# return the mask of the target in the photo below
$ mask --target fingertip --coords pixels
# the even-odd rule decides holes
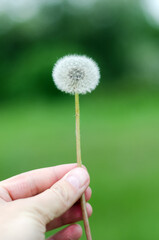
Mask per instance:
[[[82,190],[86,190],[87,186],[88,187],[90,180],[90,178],[88,172],[84,169],[80,167],[78,167],[72,170],[68,173],[65,175],[64,179],[70,184],[77,190],[81,189]]]
[[[82,168],[86,170],[88,173],[88,170],[86,166],[82,164]]]
[[[79,239],[82,235],[83,231],[81,226],[78,224],[72,224],[70,227],[70,232],[72,232],[75,238]]]
[[[88,203],[86,203],[86,207],[88,216],[89,217],[92,215],[93,211],[93,210],[92,206]]]
[[[80,225],[76,224],[73,224],[63,229],[59,232],[58,232],[54,235],[47,239],[48,240],[53,240],[66,239],[70,239],[77,240],[81,238],[82,234],[82,229]]]
[[[86,189],[85,194],[86,201],[89,201],[92,195],[92,190],[90,186]]]

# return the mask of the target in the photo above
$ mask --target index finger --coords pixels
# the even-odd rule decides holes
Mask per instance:
[[[60,179],[68,172],[74,168],[77,167],[77,164],[63,164],[65,165],[60,165],[52,167],[45,168],[34,170],[24,173],[18,175],[10,178],[6,180],[0,182],[0,187],[4,188],[8,193],[12,201],[17,199],[31,197],[44,191],[49,188],[56,182]]]

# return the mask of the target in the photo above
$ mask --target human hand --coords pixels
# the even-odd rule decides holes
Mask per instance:
[[[89,200],[91,196],[91,190],[89,186],[89,176],[87,172],[84,168],[78,168],[76,164],[68,164],[36,170],[21,174],[6,180],[0,182],[0,239],[7,240],[45,240],[45,232],[59,227],[68,224],[76,222],[82,219],[82,214],[79,201],[78,200],[84,191],[85,192],[86,200]],[[78,240],[82,234],[82,230],[80,226],[76,224],[72,224],[48,239],[49,240]],[[92,212],[91,206],[87,203],[87,208],[88,216],[90,216]]]

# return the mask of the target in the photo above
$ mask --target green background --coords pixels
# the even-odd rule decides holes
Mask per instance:
[[[51,74],[53,65],[59,57],[72,53],[84,54],[92,57],[98,62],[101,72],[100,84],[94,92],[80,97],[82,156],[83,162],[87,167],[91,177],[93,215],[90,219],[92,230],[93,239],[126,240],[157,240],[159,236],[159,163],[159,76],[159,27],[153,20],[146,15],[138,1],[104,1],[98,0],[79,5],[69,1],[53,1],[52,5],[48,0],[45,4],[36,3],[40,10],[30,18],[21,20],[17,19],[17,14],[11,17],[7,12],[0,14],[0,86],[0,181],[19,173],[34,169],[66,163],[76,162],[75,143],[75,126],[74,97],[60,92],[55,87],[52,81]]]

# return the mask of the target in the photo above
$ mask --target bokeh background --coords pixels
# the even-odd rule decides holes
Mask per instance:
[[[80,97],[81,109],[81,127],[82,155],[83,163],[87,166],[91,176],[91,185],[93,192],[91,203],[95,209],[90,221],[93,239],[126,240],[159,240],[159,113],[159,0],[153,0],[53,0],[0,0],[0,180],[28,170],[76,161],[75,142],[74,98],[57,90],[53,84],[51,74],[53,66],[57,59],[67,54],[84,54],[93,58],[99,65],[101,72],[101,83],[94,92]]]

